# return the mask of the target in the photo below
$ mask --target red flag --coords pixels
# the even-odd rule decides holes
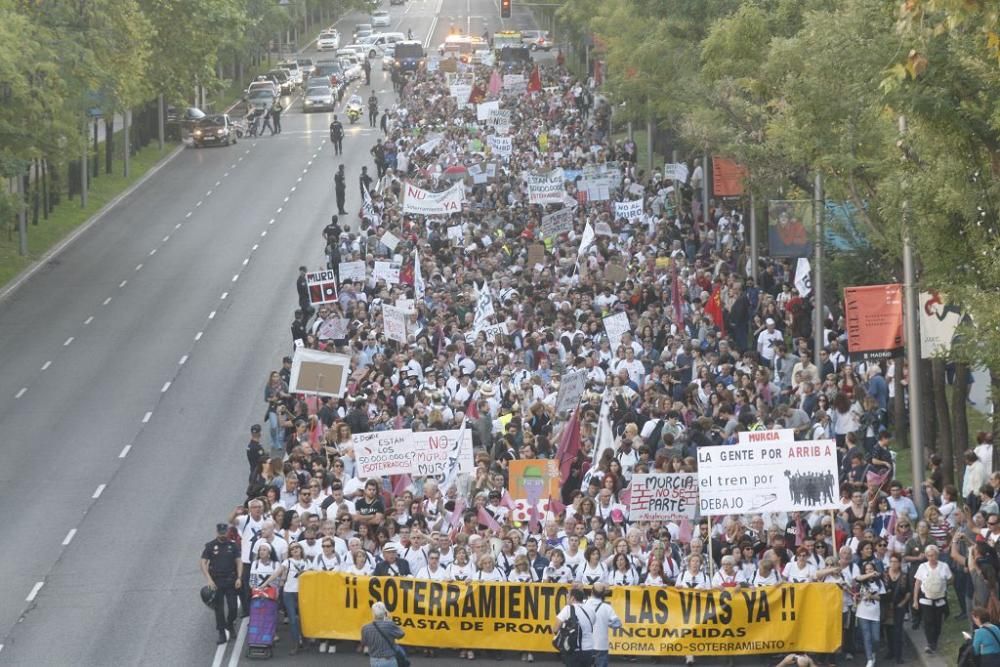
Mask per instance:
[[[561,434],[557,449],[556,458],[559,464],[561,484],[565,484],[570,474],[571,466],[581,448],[580,423],[579,416],[580,410],[579,405]]]
[[[466,419],[470,420],[474,420],[480,417],[478,410],[477,400],[477,396],[475,394],[470,400],[466,407]]]
[[[505,487],[502,491],[502,497],[500,502],[500,506],[507,508],[509,510],[514,510],[516,506],[514,502],[507,489]]]
[[[548,510],[557,516],[566,510],[565,505],[558,499],[550,497],[548,500]]]
[[[469,101],[474,104],[478,104],[484,101],[486,96],[485,91],[478,83],[473,86],[472,92],[471,90]]]
[[[542,92],[542,84],[538,65],[536,64],[533,69],[527,85],[527,90],[529,93],[534,92]]]
[[[477,513],[477,519],[479,524],[487,526],[492,531],[498,531],[501,529],[500,525],[492,515],[484,508],[480,507]]]
[[[722,335],[725,335],[725,326],[723,309],[721,299],[721,285],[717,284],[714,289],[704,309],[706,314],[710,316],[714,324],[719,328]]]
[[[395,476],[393,487],[393,496],[401,496],[412,484],[412,479],[409,474],[403,474],[401,475]]]
[[[690,522],[686,517],[681,520],[679,527],[679,531],[677,541],[682,544],[689,543],[692,537],[693,530]]]
[[[632,491],[630,486],[622,490],[619,494],[619,502],[627,508],[630,503],[631,493]]]

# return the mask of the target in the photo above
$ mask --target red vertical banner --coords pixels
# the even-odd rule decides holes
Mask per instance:
[[[718,156],[712,156],[712,172],[713,195],[717,197],[725,197],[742,196],[744,192],[744,183],[748,176],[747,168],[732,160]]]
[[[888,284],[845,288],[845,313],[848,341],[848,348],[851,359],[857,361],[889,358],[902,356],[904,340],[903,299],[903,288],[901,284]]]

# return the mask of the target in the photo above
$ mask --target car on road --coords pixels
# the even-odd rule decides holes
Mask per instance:
[[[401,72],[412,72],[417,70],[424,65],[426,56],[423,46],[419,41],[413,40],[404,40],[395,44],[393,50],[393,66],[398,68]]]
[[[342,66],[343,66],[346,78],[350,81],[354,81],[363,77],[364,73],[362,64],[363,59],[355,53],[349,52],[342,54],[338,54]]]
[[[192,132],[192,142],[197,149],[209,145],[229,145],[237,143],[237,131],[233,122],[227,114],[214,114],[205,117],[196,124]]]
[[[370,23],[359,23],[361,24],[356,24],[352,34],[353,36],[353,41],[357,41],[360,36],[366,36],[372,34],[373,28]]]
[[[395,66],[395,48],[398,43],[387,45],[383,50],[382,61],[382,65],[381,67],[382,71],[391,71]]]
[[[252,109],[265,111],[273,106],[278,97],[271,89],[262,87],[249,91],[245,99],[247,104],[248,108]]]
[[[294,85],[301,85],[303,82],[303,73],[299,66],[298,62],[294,60],[279,63],[277,68],[288,70]]]
[[[303,111],[308,112],[324,110],[335,110],[337,101],[337,93],[331,86],[319,86],[307,89],[303,98]]]
[[[377,10],[371,14],[370,21],[373,28],[384,27],[391,27],[391,18],[389,12],[386,10]]]
[[[386,46],[402,41],[406,41],[406,36],[400,32],[385,32],[381,33],[374,33],[366,37],[356,39],[357,43],[365,45],[368,49],[367,56],[371,58],[379,57],[383,53]]]
[[[550,37],[548,31],[538,30],[522,30],[521,35],[522,43],[533,51],[537,50],[550,51],[553,47],[553,42]]]
[[[187,107],[179,108],[171,105],[167,107],[166,122],[166,134],[169,139],[179,140],[190,135],[197,123],[204,119],[206,115],[203,111],[195,107]]]
[[[259,77],[247,87],[246,93],[248,96],[259,90],[265,90],[270,92],[273,97],[278,97],[280,94],[280,88],[272,79],[265,77]]]
[[[314,68],[313,60],[310,58],[298,58],[296,61],[302,73],[302,81],[304,82],[311,78]]]
[[[317,50],[321,51],[334,50],[338,49],[340,46],[340,36],[338,31],[334,30],[321,32],[317,40]]]
[[[389,2],[390,6],[395,5],[402,5],[404,4],[406,0],[389,0]]]
[[[267,76],[275,80],[279,87],[281,96],[291,94],[294,84],[289,70],[278,68],[267,71]]]
[[[438,48],[439,54],[443,57],[457,59],[464,63],[481,63],[483,55],[490,50],[487,42],[478,37],[462,35],[449,35]]]
[[[325,58],[316,62],[314,73],[314,77],[326,77],[331,86],[336,86],[342,83],[346,82],[347,77],[343,66],[338,59]]]

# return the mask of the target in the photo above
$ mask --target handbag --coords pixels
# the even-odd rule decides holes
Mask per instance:
[[[389,643],[393,650],[397,665],[397,667],[410,667],[410,661],[404,650],[395,641],[391,639],[378,627],[377,622],[373,621],[372,625],[381,636]]]

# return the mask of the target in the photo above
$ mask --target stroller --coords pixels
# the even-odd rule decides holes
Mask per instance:
[[[276,587],[270,587],[263,589],[259,588],[252,590],[247,638],[247,658],[268,658],[272,656],[277,626],[278,611],[279,607],[277,599],[278,592]]]

